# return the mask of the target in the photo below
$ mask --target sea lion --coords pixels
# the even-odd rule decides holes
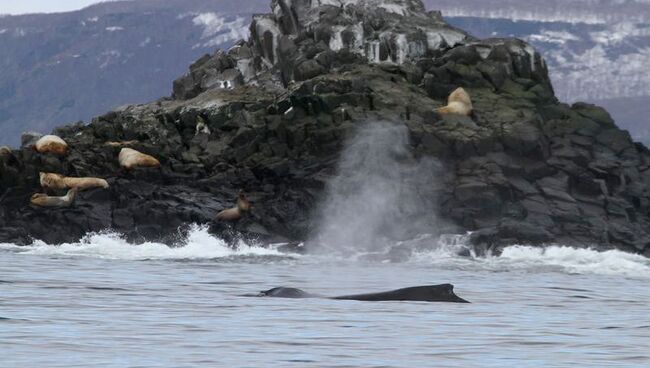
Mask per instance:
[[[84,177],[80,178],[70,177],[66,177],[60,174],[40,172],[40,183],[43,189],[62,189],[75,188],[81,191],[82,190],[93,188],[108,188],[109,186],[108,182],[104,179],[92,177]]]
[[[19,166],[19,162],[15,155],[14,155],[13,151],[10,147],[6,146],[2,146],[1,148],[0,146],[0,168],[5,165],[13,166],[15,167]]]
[[[154,157],[140,152],[130,148],[122,148],[119,154],[119,162],[121,167],[130,170],[134,168],[141,167],[153,167],[155,168],[160,167],[160,162]]]
[[[202,133],[205,134],[210,135],[211,133],[210,129],[204,119],[200,116],[198,116],[197,119],[197,123],[195,129],[195,135],[198,135]]]
[[[58,136],[54,135],[45,135],[36,141],[34,147],[37,152],[42,153],[51,153],[59,155],[65,155],[67,152],[68,146],[66,142]]]
[[[342,300],[373,301],[411,301],[444,302],[469,303],[469,301],[459,297],[453,292],[454,286],[450,284],[440,284],[442,285],[419,286],[399,289],[386,292],[352,295],[333,297],[324,297],[329,299]],[[299,289],[293,288],[279,287],[264,291],[254,296],[265,297],[296,298],[316,298],[322,296],[315,294],[311,294]]]
[[[76,187],[69,190],[65,196],[58,197],[56,196],[49,196],[44,193],[37,193],[31,196],[30,204],[40,207],[68,207],[72,205],[76,197],[77,191]]]
[[[469,116],[472,114],[473,108],[471,100],[469,94],[461,87],[459,87],[450,94],[448,98],[448,102],[447,106],[436,109],[436,112],[440,114],[455,114]]]
[[[216,215],[216,219],[220,221],[236,221],[242,218],[243,213],[249,211],[251,206],[250,201],[246,197],[243,191],[238,194],[237,203],[235,207],[221,211]]]

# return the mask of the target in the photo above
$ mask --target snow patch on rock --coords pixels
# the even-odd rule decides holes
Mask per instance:
[[[209,13],[202,13],[194,16],[192,20],[193,24],[197,26],[203,27],[203,33],[201,38],[206,41],[203,44],[204,47],[213,47],[221,45],[225,43],[247,38],[249,33],[248,28],[249,22],[246,18],[238,16],[233,18],[224,16],[211,12]]]

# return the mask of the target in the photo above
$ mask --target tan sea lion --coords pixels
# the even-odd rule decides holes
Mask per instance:
[[[455,114],[469,116],[472,114],[473,108],[471,100],[469,94],[461,87],[459,87],[450,94],[448,98],[448,102],[447,106],[436,109],[436,112],[440,114]]]
[[[216,219],[220,221],[237,221],[242,218],[243,213],[249,211],[251,207],[251,203],[245,196],[244,192],[240,192],[238,196],[237,203],[235,207],[221,211],[216,215]]]
[[[98,178],[90,177],[77,178],[73,177],[66,177],[60,174],[40,172],[40,183],[43,189],[62,189],[75,188],[81,191],[82,190],[93,188],[108,188],[109,184],[106,180]]]
[[[160,163],[157,159],[152,156],[145,154],[130,148],[122,148],[119,154],[119,160],[120,166],[128,170],[139,167],[160,167]]]
[[[59,155],[65,155],[67,152],[68,146],[66,142],[58,136],[54,135],[45,135],[36,141],[34,148],[37,152],[42,153],[53,153]]]
[[[198,116],[197,118],[197,122],[195,130],[195,135],[201,134],[201,133],[205,134],[210,135],[211,133],[210,129],[205,121],[202,117]]]
[[[68,207],[72,205],[76,197],[77,191],[76,187],[69,190],[65,196],[57,197],[59,196],[49,196],[44,193],[37,193],[31,196],[30,204],[40,207]]]

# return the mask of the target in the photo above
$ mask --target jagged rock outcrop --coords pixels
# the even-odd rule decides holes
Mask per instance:
[[[436,184],[414,183],[412,189],[451,225],[443,231],[473,231],[472,240],[482,249],[497,249],[511,243],[558,243],[620,249],[650,255],[650,152],[616,127],[606,110],[582,103],[569,106],[556,100],[543,58],[529,45],[517,39],[478,40],[446,24],[439,13],[426,11],[418,0],[273,0],[271,13],[253,17],[250,40],[198,60],[186,75],[174,82],[173,98],[127,108],[98,117],[88,126],[78,125],[61,128],[55,132],[70,145],[67,157],[38,154],[27,148],[0,155],[0,241],[25,243],[32,237],[52,242],[70,241],[90,231],[113,229],[136,239],[172,240],[181,226],[190,223],[211,223],[214,231],[227,236],[232,230],[269,239],[305,240],[315,226],[310,219],[335,168],[345,137],[362,121],[384,120],[408,126],[413,159],[430,156],[441,161],[445,171]],[[80,193],[73,208],[43,211],[29,207],[27,198],[37,189],[39,170],[73,176],[107,177],[110,188]],[[138,141],[130,147],[159,158],[162,168],[122,172],[116,160],[120,147],[105,142]],[[211,221],[218,210],[231,207],[239,189],[247,190],[253,203],[251,214],[233,227]],[[445,105],[448,93],[461,86],[471,95],[475,116],[436,115],[433,109]]]

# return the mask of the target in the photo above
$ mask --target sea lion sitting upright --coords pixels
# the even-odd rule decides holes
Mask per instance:
[[[34,148],[37,152],[42,153],[51,153],[59,155],[65,155],[67,152],[68,146],[66,142],[58,136],[54,135],[45,135],[36,141]]]
[[[209,127],[205,121],[201,116],[197,116],[197,123],[195,129],[195,135],[201,134],[201,133],[209,135],[211,134],[210,128]]]
[[[122,148],[120,152],[118,157],[119,161],[121,167],[128,170],[139,167],[153,167],[155,168],[160,167],[160,162],[155,157],[145,154],[133,149],[129,148]]]
[[[220,221],[236,221],[242,218],[243,213],[249,211],[251,206],[250,201],[246,197],[243,191],[241,191],[238,196],[237,203],[235,207],[221,211],[216,215],[216,219]]]
[[[30,204],[40,207],[68,207],[72,205],[76,197],[77,191],[76,187],[69,190],[65,196],[58,197],[56,196],[49,196],[44,193],[37,193],[31,196]]]
[[[40,183],[42,188],[47,189],[62,189],[75,188],[81,191],[82,190],[93,188],[108,188],[109,186],[108,182],[104,179],[89,177],[78,178],[72,177],[66,177],[60,174],[40,172]]]
[[[435,110],[439,114],[453,114],[469,116],[472,114],[473,108],[470,96],[462,87],[459,87],[450,94],[448,98],[448,105]]]

